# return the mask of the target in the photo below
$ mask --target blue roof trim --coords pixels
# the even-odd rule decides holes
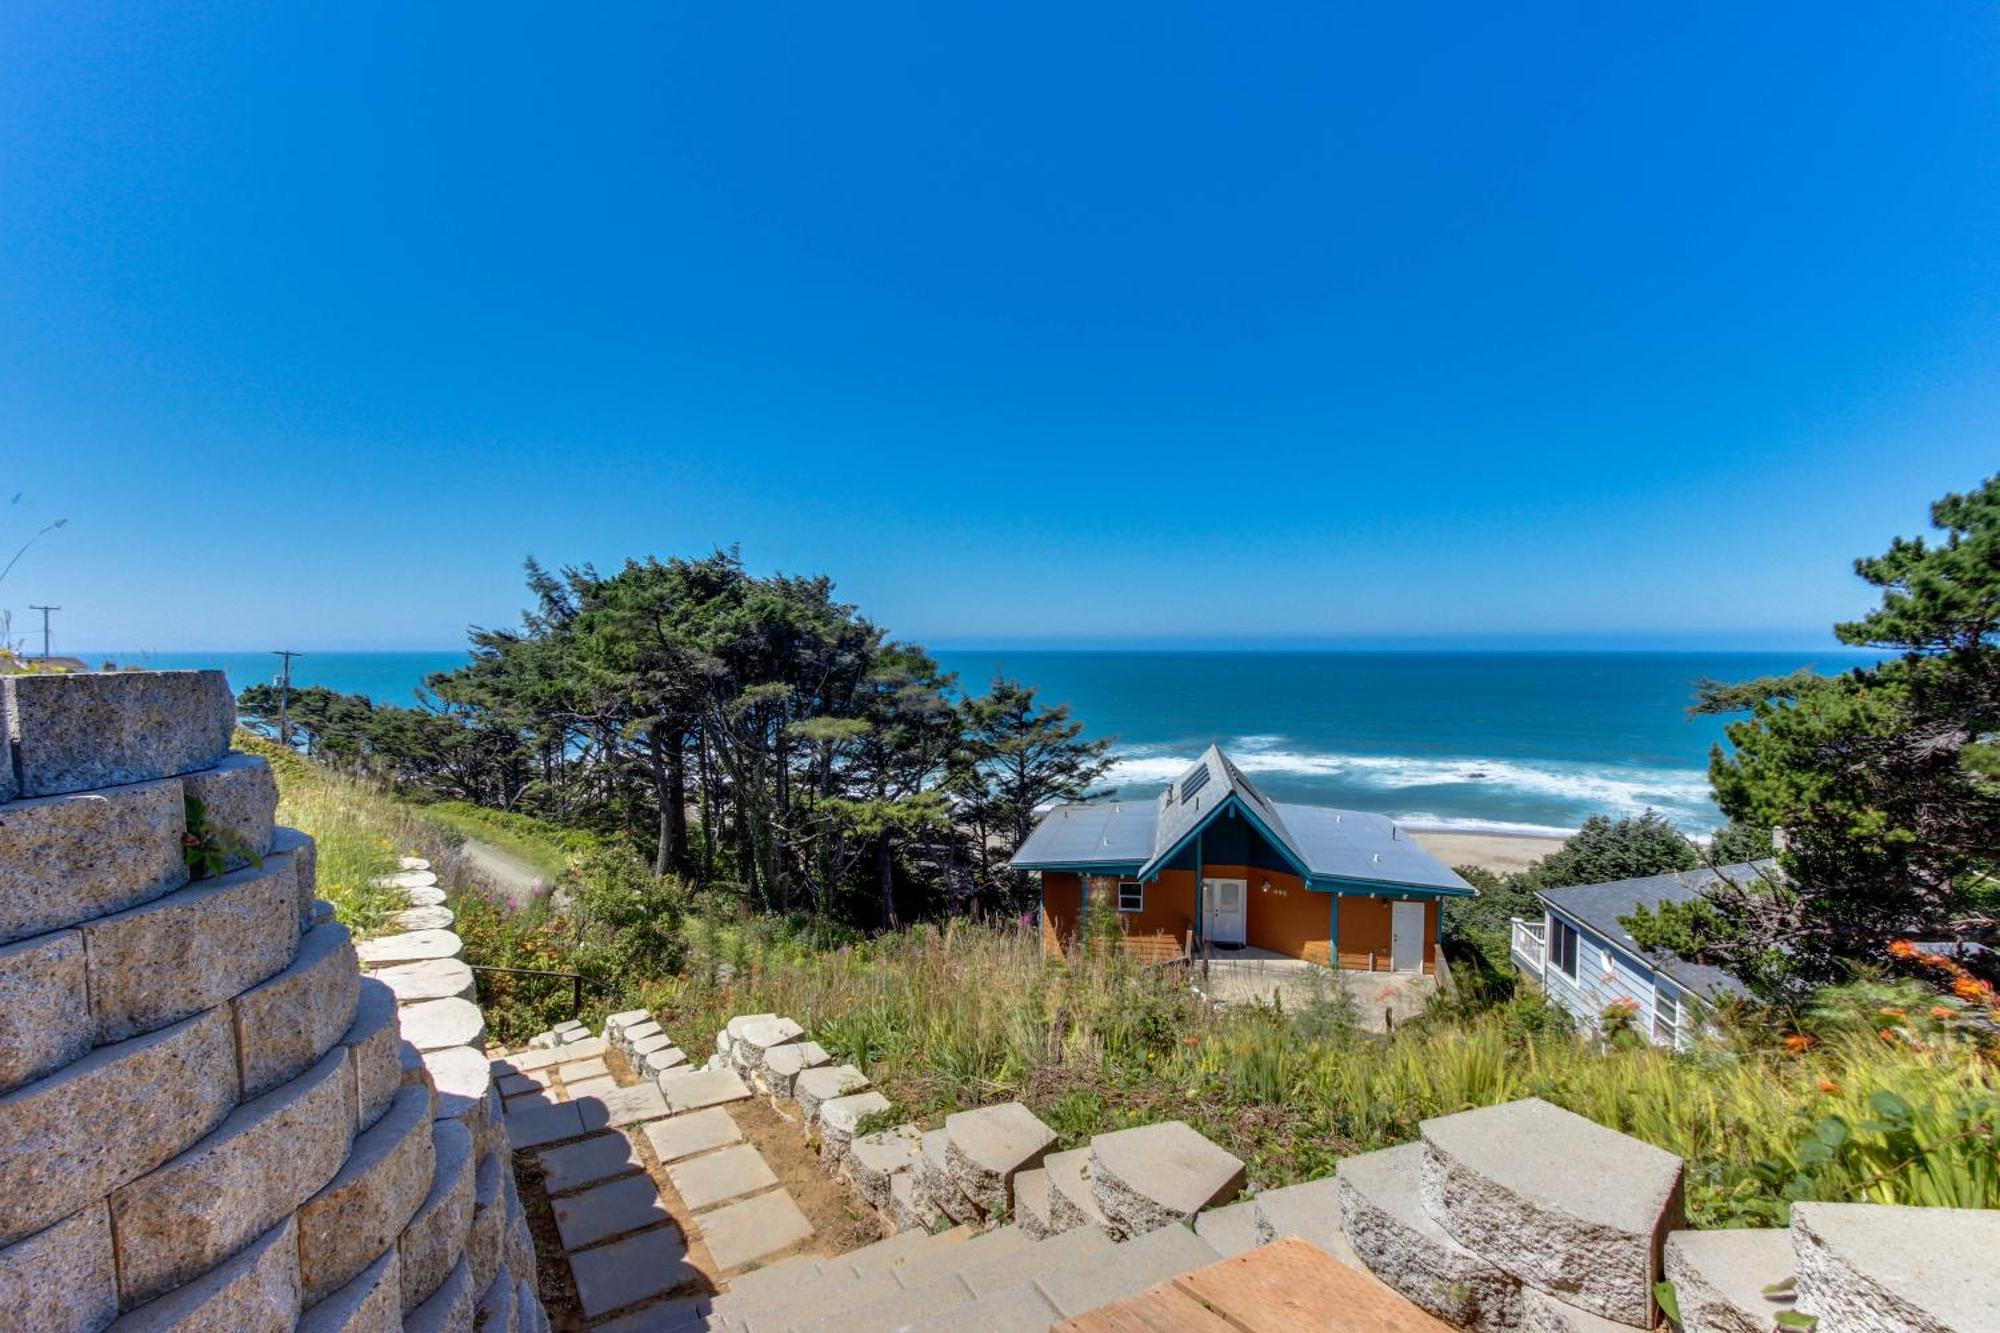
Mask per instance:
[[[1140,867],[1137,877],[1149,881],[1156,879],[1160,871],[1223,812],[1229,810],[1238,810],[1304,881],[1311,879],[1311,872],[1302,862],[1287,840],[1275,836],[1253,810],[1234,791],[1194,823],[1176,843]]]
[[[1127,877],[1136,877],[1141,865],[1135,862],[1113,863],[1098,862],[1084,863],[1030,863],[1017,861],[1010,864],[1011,868],[1025,871],[1111,875],[1123,874]]]

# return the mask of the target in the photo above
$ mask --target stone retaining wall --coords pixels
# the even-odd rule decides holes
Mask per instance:
[[[316,898],[313,840],[275,825],[276,785],[263,759],[229,752],[234,703],[220,672],[31,675],[0,679],[0,719],[8,744],[0,772],[0,1309],[10,1326],[48,1330],[473,1330],[514,1333],[546,1328],[526,1229],[466,977],[448,1014],[431,995],[400,996],[393,976],[364,976],[350,934]],[[447,913],[427,915],[419,938],[366,941],[365,954],[434,967],[457,953]],[[196,812],[227,873],[191,882],[183,848]],[[407,1025],[398,1016],[403,1000],[432,1002]]]

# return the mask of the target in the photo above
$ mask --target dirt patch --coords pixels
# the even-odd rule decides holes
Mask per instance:
[[[516,1151],[511,1158],[517,1188],[534,1242],[538,1294],[556,1333],[581,1333],[585,1326],[570,1269],[557,1232],[540,1162],[534,1151]]]
[[[845,1182],[835,1177],[831,1168],[822,1164],[816,1149],[808,1144],[805,1128],[795,1111],[788,1116],[765,1097],[755,1097],[728,1105],[729,1113],[815,1229],[803,1250],[829,1256],[846,1253],[884,1238],[887,1233],[874,1211],[861,1202]]]

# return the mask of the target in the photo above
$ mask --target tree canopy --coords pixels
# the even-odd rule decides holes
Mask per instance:
[[[1727,728],[1729,748],[1717,747],[1709,765],[1717,802],[1742,824],[1781,830],[1779,872],[1745,884],[1720,886],[1698,902],[1632,918],[1634,937],[1725,966],[1765,995],[1782,998],[1841,978],[1856,961],[1885,962],[1895,941],[1972,938],[1993,930],[2000,904],[1994,873],[2000,850],[2000,783],[1995,783],[1994,738],[2000,731],[2000,476],[1970,493],[1946,495],[1930,509],[1941,539],[1897,538],[1884,554],[1855,561],[1856,574],[1881,592],[1877,608],[1834,629],[1841,641],[1898,655],[1832,678],[1805,673],[1702,688],[1698,710],[1748,714]]]
[[[289,717],[308,750],[326,760],[371,768],[416,790],[539,815],[623,838],[652,861],[653,871],[740,896],[760,910],[807,911],[882,927],[944,908],[1025,906],[1026,886],[1005,865],[1045,804],[1082,795],[1105,770],[1106,742],[1086,740],[1065,707],[1043,707],[1032,688],[1004,678],[969,698],[920,646],[892,640],[821,577],[752,576],[732,551],[697,559],[631,560],[614,573],[527,565],[532,604],[518,627],[471,631],[472,662],[429,679],[418,708],[385,706],[315,688],[292,692]],[[244,717],[269,728],[276,722],[276,692],[262,685],[242,695]]]

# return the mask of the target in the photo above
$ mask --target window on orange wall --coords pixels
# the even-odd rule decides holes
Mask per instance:
[[[1118,911],[1122,913],[1138,913],[1144,911],[1144,885],[1140,881],[1123,880],[1118,883]]]

